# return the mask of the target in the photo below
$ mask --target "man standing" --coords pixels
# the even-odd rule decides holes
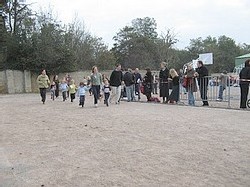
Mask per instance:
[[[250,59],[249,59],[245,61],[245,66],[241,71],[239,75],[240,81],[240,92],[241,92],[240,107],[242,109],[246,109],[246,104],[249,90],[250,78]]]
[[[119,104],[120,100],[121,92],[121,86],[123,78],[123,75],[121,70],[121,66],[122,65],[118,64],[117,63],[116,68],[111,74],[110,79],[110,84],[112,93],[111,96],[110,101],[112,101],[115,97],[115,103],[118,104]]]
[[[199,60],[197,64],[198,68],[196,68],[196,71],[195,76],[197,77],[198,81],[199,88],[202,101],[203,101],[203,106],[209,106],[207,99],[208,79],[208,71],[206,67],[204,66],[203,62]]]
[[[46,96],[46,89],[49,87],[50,81],[47,75],[46,74],[46,70],[42,70],[42,73],[38,76],[37,81],[40,92],[40,93],[42,100],[43,104],[45,104]]]

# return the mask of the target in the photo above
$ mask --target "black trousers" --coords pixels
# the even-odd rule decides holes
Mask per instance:
[[[240,90],[241,94],[240,103],[240,108],[246,108],[246,104],[249,90],[249,85],[247,84],[240,84]]]
[[[43,104],[45,102],[46,98],[46,88],[38,88],[40,89],[40,93],[42,100]]]
[[[71,101],[72,103],[75,98],[75,93],[71,93],[70,95]]]
[[[201,98],[203,102],[203,105],[208,105],[207,96],[208,85],[205,83],[201,82],[199,86]]]

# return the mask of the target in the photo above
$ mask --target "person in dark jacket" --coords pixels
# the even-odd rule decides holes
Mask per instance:
[[[169,89],[168,85],[169,71],[167,67],[167,63],[165,62],[160,63],[161,69],[159,73],[160,90],[160,97],[164,98],[163,99],[163,103],[167,103],[169,98]]]
[[[118,104],[119,104],[120,100],[121,92],[121,86],[123,78],[123,75],[121,70],[121,66],[122,65],[118,64],[117,63],[116,68],[111,74],[110,79],[111,92],[112,92],[110,99],[110,101],[115,98],[115,103]]]
[[[139,100],[141,99],[140,94],[140,89],[142,78],[141,73],[140,75],[139,70],[140,69],[136,68],[134,73],[135,81],[135,95],[139,96],[138,97],[138,101]]]
[[[239,75],[240,81],[240,90],[241,94],[240,103],[240,108],[245,109],[246,109],[246,104],[249,90],[250,76],[250,59],[249,59],[245,61],[245,66],[241,71]]]
[[[179,100],[179,88],[180,90],[179,85],[180,85],[179,80],[179,76],[175,69],[170,69],[170,76],[169,80],[172,81],[172,91],[169,97],[169,102],[173,104],[178,102]]]
[[[197,63],[198,68],[196,68],[196,72],[195,75],[197,78],[200,92],[201,98],[203,102],[203,106],[209,106],[209,104],[207,98],[208,82],[208,69],[204,66],[203,62],[199,60]]]
[[[143,79],[144,93],[146,95],[147,99],[147,101],[151,101],[151,99],[152,95],[151,97],[152,88],[153,78],[151,70],[148,68],[145,70],[147,71]]]
[[[133,90],[135,80],[134,75],[132,71],[132,69],[128,69],[125,73],[123,77],[123,80],[125,84],[125,86],[127,97],[127,101],[129,102],[135,99],[134,92],[134,88]]]

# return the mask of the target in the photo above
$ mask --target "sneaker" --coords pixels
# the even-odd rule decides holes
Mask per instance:
[[[223,100],[219,98],[217,99],[215,100],[217,101],[221,101]]]
[[[98,104],[93,105],[95,106],[96,109],[98,106]]]

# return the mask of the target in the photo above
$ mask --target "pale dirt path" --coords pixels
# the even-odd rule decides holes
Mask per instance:
[[[42,105],[38,94],[22,94],[18,95],[0,95],[0,183],[0,187],[16,187],[65,186],[70,187],[93,186],[200,186],[250,186],[250,111],[230,110],[207,108],[165,105],[161,104],[133,103],[123,102],[119,105],[112,105],[108,108],[101,103],[97,109],[92,106],[93,98],[88,96],[85,108],[78,107],[77,103],[63,102],[59,99],[53,102],[47,98],[46,104]]]

